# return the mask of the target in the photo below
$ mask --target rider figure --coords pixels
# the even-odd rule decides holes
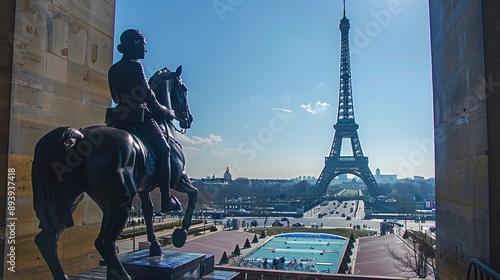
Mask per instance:
[[[117,48],[119,52],[123,54],[122,59],[114,64],[109,70],[108,75],[108,81],[113,101],[119,105],[116,106],[126,106],[129,111],[144,109],[145,112],[143,122],[137,124],[137,133],[145,137],[150,143],[156,156],[158,166],[156,174],[161,193],[161,212],[165,212],[175,210],[180,210],[180,206],[177,199],[170,194],[170,147],[167,141],[159,127],[157,121],[167,120],[171,120],[175,118],[174,112],[162,105],[158,102],[154,93],[148,85],[144,72],[143,66],[138,60],[144,58],[147,52],[145,37],[139,30],[129,29],[120,34],[120,43]]]

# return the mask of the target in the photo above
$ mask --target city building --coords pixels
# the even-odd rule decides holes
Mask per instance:
[[[376,169],[376,173],[374,176],[377,182],[381,183],[379,184],[388,183],[393,183],[397,181],[397,175],[395,174],[381,174],[381,172],[380,168],[378,168]]]
[[[228,182],[232,181],[232,176],[230,172],[229,171],[229,167],[227,167],[225,172],[223,176],[224,181]]]

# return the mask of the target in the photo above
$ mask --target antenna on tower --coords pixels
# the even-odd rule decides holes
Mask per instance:
[[[347,1],[343,0],[344,9],[343,10],[343,16],[346,17],[345,4],[345,2]]]

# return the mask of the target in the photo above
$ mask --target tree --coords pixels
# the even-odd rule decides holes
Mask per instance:
[[[395,250],[391,248],[387,247],[389,255],[396,261],[395,267],[402,272],[413,273],[415,277],[423,278],[435,274],[434,251],[431,245],[413,234],[409,234],[413,237],[409,238],[411,245],[407,244],[403,245],[404,253],[399,253]],[[409,247],[413,244],[413,248]]]

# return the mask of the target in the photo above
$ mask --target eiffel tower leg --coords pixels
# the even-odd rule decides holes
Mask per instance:
[[[371,196],[374,197],[378,195],[379,189],[378,185],[371,171],[368,166],[368,164],[365,164],[367,165],[361,168],[360,169],[361,176],[359,176],[365,183]]]
[[[315,190],[320,194],[325,194],[331,181],[336,177],[341,174],[345,173],[354,175],[359,177],[366,185],[371,196],[378,196],[378,185],[368,165],[368,162],[363,160],[355,160],[356,158],[352,156],[351,161],[345,161],[337,160],[333,158],[326,158],[325,162],[325,166],[322,171],[315,185]]]
[[[326,163],[325,162],[325,166],[320,175],[315,185],[315,189],[318,193],[322,195],[326,194],[328,187],[330,183],[334,178],[340,174],[331,166]]]

